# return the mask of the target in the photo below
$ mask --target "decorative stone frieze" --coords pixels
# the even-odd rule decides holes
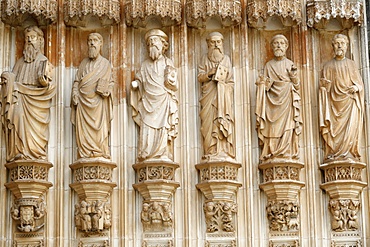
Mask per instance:
[[[207,240],[205,246],[220,246],[227,247],[236,245],[236,229],[235,220],[237,216],[237,210],[238,206],[236,202],[236,197],[237,191],[241,184],[237,180],[238,169],[241,167],[241,164],[224,160],[226,161],[211,161],[198,164],[195,166],[200,175],[200,182],[196,186],[204,195],[206,199],[203,206],[206,226],[206,238]]]
[[[319,29],[324,29],[327,25],[330,19],[337,19],[341,23],[343,28],[350,28],[356,25],[362,25],[363,21],[363,1],[359,0],[312,0],[307,2],[307,25]]]
[[[281,1],[273,0],[257,0],[253,1],[249,1],[247,8],[248,22],[251,27],[257,28],[261,28],[265,26],[271,17],[275,17],[279,18],[282,23],[286,26],[299,25],[302,20],[302,3],[298,0],[279,0]]]
[[[237,245],[235,240],[232,240],[234,241],[230,241],[232,242],[228,244],[220,243],[211,243],[210,241],[206,241],[205,247],[236,247]]]
[[[116,24],[120,22],[120,0],[88,0],[90,1],[82,0],[64,0],[64,21],[67,26],[80,26],[85,27],[94,18],[100,22],[104,26],[112,25]]]
[[[297,240],[289,241],[281,243],[279,242],[275,242],[271,240],[269,242],[269,247],[300,247],[299,241]]]
[[[38,25],[43,26],[48,25],[55,22],[57,18],[57,10],[58,5],[57,0],[1,0],[1,18],[3,22],[12,26],[21,26],[27,19],[31,18],[37,21]]]
[[[241,14],[242,13],[241,4],[240,0],[187,0],[186,3],[186,14],[187,22],[188,26],[198,28],[206,27],[205,26],[208,19],[214,17],[218,17],[221,21],[221,23],[224,27],[236,25],[240,24],[242,19]]]
[[[19,241],[14,241],[13,243],[13,247],[44,247],[45,245],[44,240],[40,240],[32,241],[33,240],[25,242]]]
[[[146,27],[147,24],[151,19],[156,18],[161,22],[163,26],[179,25],[181,22],[182,5],[180,0],[128,0],[125,5],[126,17],[126,23],[128,26],[139,27]]]
[[[174,219],[172,211],[172,204],[173,196],[176,190],[181,185],[175,181],[175,170],[179,168],[179,164],[171,161],[155,160],[149,160],[144,162],[140,162],[133,165],[137,175],[137,183],[132,186],[140,193],[143,198],[142,210],[140,215],[143,229],[143,239],[142,246],[153,247],[155,246],[172,247],[173,243]]]
[[[29,160],[19,160],[4,164],[9,172],[9,182],[4,185],[13,193],[14,201],[11,210],[11,216],[17,225],[17,229],[21,232],[34,232],[40,230],[44,225],[44,217],[46,213],[46,204],[44,198],[45,194],[52,185],[48,180],[48,172],[52,165],[51,163],[40,160],[33,161]],[[34,241],[41,241],[38,239]]]

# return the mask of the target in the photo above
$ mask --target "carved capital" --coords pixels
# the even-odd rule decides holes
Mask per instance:
[[[153,18],[157,18],[161,22],[163,26],[179,25],[181,22],[181,16],[182,8],[181,1],[179,0],[128,0],[125,5],[126,15],[126,23],[128,26],[139,27],[146,27],[147,23]]]
[[[138,181],[139,183],[147,181],[162,179],[163,180],[169,180],[174,181],[175,171],[179,166],[178,164],[173,162],[154,161],[152,162],[145,162],[134,164],[133,167],[136,171],[138,176]]]
[[[335,200],[330,200],[329,205],[329,209],[332,215],[331,225],[333,231],[339,231],[337,232],[346,231],[355,231],[359,229],[359,220],[358,213],[360,209],[360,200],[344,199],[337,199]]]
[[[99,20],[102,26],[106,26],[116,24],[120,22],[120,4],[119,0],[92,0],[88,1],[82,0],[65,0],[64,5],[64,21],[67,26],[80,26],[84,27],[90,22],[92,17]]]
[[[223,180],[237,181],[238,173],[238,169],[242,166],[240,165],[242,164],[225,161],[218,161],[220,162],[214,161],[216,162],[209,162],[198,164],[195,166],[198,171],[199,169],[200,175],[200,182],[215,181],[225,181]]]
[[[255,0],[248,3],[247,11],[248,15],[248,22],[250,26],[257,28],[261,28],[265,26],[269,19],[274,16],[278,17],[285,26],[299,25],[302,20],[302,6],[300,0],[282,0],[278,1],[274,0]]]
[[[213,17],[217,17],[221,20],[221,24],[226,27],[240,24],[242,19],[241,14],[242,13],[240,0],[187,0],[186,3],[186,12],[187,22],[188,26],[193,27],[200,28],[204,27],[208,19]]]
[[[20,26],[30,17],[37,21],[39,26],[45,26],[51,24],[55,22],[57,18],[57,13],[58,5],[57,0],[40,0],[36,1],[32,0],[1,0],[1,18],[3,22],[12,26]]]
[[[341,24],[343,28],[350,28],[356,25],[362,25],[363,21],[363,2],[360,0],[312,0],[307,3],[307,25],[319,29],[324,29],[328,23],[330,19],[337,19]]]

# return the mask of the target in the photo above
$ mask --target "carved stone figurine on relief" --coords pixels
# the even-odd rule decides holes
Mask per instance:
[[[158,29],[152,29],[145,34],[145,40],[148,47],[149,54],[149,58],[143,62],[140,69],[131,85],[131,104],[133,108],[133,119],[140,129],[139,134],[138,154],[137,161],[143,161],[154,160],[173,161],[173,142],[177,135],[178,115],[178,101],[175,92],[178,88],[177,73],[172,60],[166,57],[165,53],[168,48],[168,36],[162,31]]]
[[[12,72],[3,72],[1,76],[1,111],[2,125],[5,133],[6,151],[6,161],[21,160],[46,160],[47,156],[47,148],[49,133],[50,112],[51,100],[55,93],[55,85],[53,82],[53,66],[43,54],[44,48],[44,36],[43,31],[36,26],[32,26],[24,29],[25,41],[23,55],[16,63]]]
[[[110,125],[112,118],[112,97],[111,95],[113,87],[111,65],[109,61],[101,55],[101,50],[103,46],[103,37],[98,33],[90,33],[87,40],[88,50],[88,57],[83,60],[80,65],[73,84],[72,95],[72,105],[71,122],[75,125],[76,135],[76,139],[78,150],[78,159],[83,158],[100,158],[110,159],[109,141]]]
[[[320,125],[321,133],[325,143],[325,158],[329,160],[348,159],[360,160],[359,147],[359,140],[363,124],[364,104],[364,85],[355,62],[345,57],[349,41],[347,36],[342,34],[338,34],[333,37],[332,43],[335,57],[324,65],[320,82]]]
[[[287,38],[282,35],[275,35],[271,41],[271,46],[275,57],[265,64],[264,74],[259,76],[257,82],[256,111],[257,129],[258,135],[262,149],[260,157],[260,161],[271,161],[277,158],[298,160],[299,156],[299,135],[301,134],[302,122],[300,111],[300,93],[299,95],[300,82],[295,64],[285,56],[289,44]]]
[[[229,56],[224,54],[223,41],[224,39],[222,34],[218,32],[212,32],[207,37],[208,53],[204,55],[199,65],[198,80],[201,85],[201,97],[200,101],[201,109],[200,113],[201,123],[201,133],[203,137],[203,144],[204,154],[202,159],[206,161],[231,159],[235,159],[234,126],[234,92],[233,69]]]

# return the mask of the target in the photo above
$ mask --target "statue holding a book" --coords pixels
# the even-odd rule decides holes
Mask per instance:
[[[47,156],[47,149],[49,130],[51,99],[55,94],[55,85],[53,82],[53,66],[43,54],[44,46],[44,35],[42,30],[36,26],[32,26],[25,29],[24,33],[25,37],[25,43],[22,57],[16,63],[12,72],[3,72],[1,78],[1,106],[2,124],[5,134],[6,147],[7,151],[6,159],[8,162],[16,160],[46,160]]]
[[[111,95],[113,87],[111,63],[101,55],[101,51],[103,44],[103,37],[98,33],[90,33],[87,40],[88,48],[88,57],[82,61],[77,72],[73,86],[71,99],[72,105],[71,121],[75,125],[76,135],[76,141],[78,149],[77,159],[84,158],[101,158],[110,159],[109,141],[110,125],[112,118],[112,99]]]

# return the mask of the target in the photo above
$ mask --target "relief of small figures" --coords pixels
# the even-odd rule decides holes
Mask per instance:
[[[157,202],[155,201],[150,203],[144,202],[142,206],[141,221],[142,222],[144,231],[167,231],[172,230],[173,224],[173,216],[171,210],[171,205],[170,203],[162,202]]]
[[[234,220],[234,216],[237,211],[237,206],[235,203],[225,202],[218,202],[208,201],[203,206],[205,217],[206,224],[207,228],[207,232],[210,233],[222,231],[227,232],[235,232]]]

